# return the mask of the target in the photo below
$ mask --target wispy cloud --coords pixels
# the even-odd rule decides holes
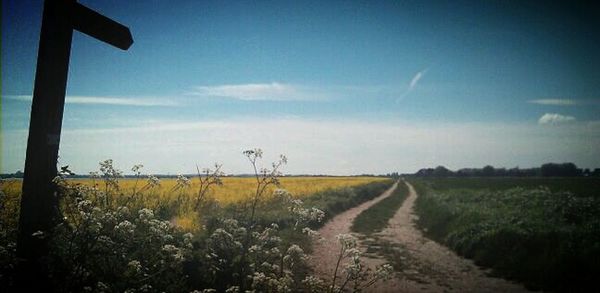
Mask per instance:
[[[536,99],[527,101],[528,103],[541,105],[560,106],[572,106],[587,105],[596,106],[600,105],[600,99],[565,99],[556,98],[552,99]]]
[[[396,100],[397,102],[403,99],[404,98],[411,92],[416,88],[419,82],[425,75],[428,70],[428,68],[426,68],[416,73],[411,80],[408,87],[404,93]]]
[[[529,100],[528,103],[535,104],[544,105],[565,106],[569,106],[576,105],[581,103],[576,100],[570,99],[536,99],[534,100]]]
[[[64,103],[71,104],[101,104],[105,105],[128,106],[177,106],[178,103],[168,98],[161,98],[131,97],[111,97],[89,96],[67,96]],[[32,101],[32,96],[28,95],[7,95],[6,98],[23,101]]]
[[[565,123],[572,122],[576,120],[576,118],[572,116],[558,114],[556,113],[546,113],[540,117],[538,121],[538,123],[543,125],[548,124],[552,124],[552,125]]]
[[[539,127],[531,124],[410,122],[401,120],[371,121],[352,119],[274,119],[250,118],[202,121],[157,121],[148,124],[142,123],[121,128],[93,129],[63,129],[61,141],[61,162],[71,165],[76,172],[84,174],[97,168],[97,162],[109,158],[114,159],[120,169],[127,170],[131,165],[143,163],[148,173],[196,173],[195,164],[204,165],[217,161],[224,164],[225,171],[229,173],[247,173],[251,170],[240,151],[258,146],[265,150],[264,164],[276,159],[279,153],[287,154],[291,161],[285,167],[284,172],[298,174],[341,174],[384,173],[394,171],[413,172],[422,167],[444,165],[450,169],[491,164],[495,166],[538,166],[550,159],[561,161],[571,161],[583,167],[600,165],[600,124],[583,122],[569,123],[568,127]],[[12,172],[23,167],[27,135],[27,131],[8,131],[2,134],[8,143],[4,149],[4,170]]]
[[[210,86],[197,86],[191,91],[186,94],[190,95],[213,97],[229,98],[247,101],[282,101],[305,100],[313,100],[321,98],[323,96],[313,89],[276,82],[270,83],[259,83],[237,84],[230,84]]]

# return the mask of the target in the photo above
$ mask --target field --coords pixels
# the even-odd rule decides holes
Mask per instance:
[[[365,184],[371,182],[385,180],[385,178],[371,177],[284,177],[279,179],[281,183],[280,188],[284,189],[297,197],[305,197],[315,193],[330,189],[355,186]],[[256,179],[253,177],[226,177],[222,179],[223,184],[215,186],[209,191],[209,195],[220,203],[225,205],[233,203],[238,203],[248,199],[254,194],[256,186]],[[176,184],[176,179],[170,178],[166,179],[161,179],[159,189],[152,191],[162,197],[167,197],[172,195],[172,191]],[[119,180],[120,188],[126,193],[144,185],[144,178],[140,178],[136,185],[136,179],[127,178]],[[185,189],[184,193],[191,196],[199,189],[199,182],[194,178],[190,178],[191,182],[190,187]],[[91,179],[75,180],[73,181],[85,184],[93,184]],[[267,198],[271,196],[273,191],[279,187],[271,186],[266,193]]]
[[[600,178],[596,177],[522,177],[505,178],[507,177],[480,177],[476,178],[431,178],[426,180],[427,184],[434,190],[461,189],[462,188],[466,189],[489,190],[500,191],[518,187],[529,189],[536,188],[542,186],[546,187],[555,192],[567,191],[578,197],[600,197]]]
[[[221,185],[212,185],[201,201],[196,201],[200,183],[197,177],[185,185],[186,180],[166,179],[160,181],[160,185],[148,184],[145,179],[126,179],[108,176],[104,179],[69,179],[57,181],[61,195],[61,215],[63,219],[52,231],[42,232],[43,237],[49,238],[50,258],[47,269],[53,276],[51,283],[67,292],[80,291],[87,286],[98,292],[106,288],[116,291],[153,291],[183,292],[198,288],[215,288],[220,292],[235,286],[261,291],[278,291],[301,287],[308,291],[322,283],[311,284],[303,282],[310,272],[305,263],[306,255],[311,249],[311,228],[322,226],[323,220],[380,194],[394,182],[390,179],[371,177],[282,177],[260,174],[258,184],[256,178],[223,177]],[[0,260],[3,265],[0,271],[0,289],[10,291],[17,277],[15,267],[17,263],[15,245],[21,180],[3,181],[0,196]],[[284,188],[287,192],[275,189]],[[257,193],[262,187],[265,191]]]
[[[198,229],[196,216],[197,212],[193,208],[200,184],[197,178],[190,178],[190,185],[177,189],[177,180],[173,178],[160,179],[160,185],[153,188],[144,188],[147,183],[145,176],[138,179],[132,178],[118,178],[119,191],[117,196],[128,197],[135,193],[140,205],[153,208],[158,210],[171,209],[163,213],[170,214],[172,222],[185,229],[190,231]],[[262,198],[262,202],[267,202],[272,198],[274,190],[278,188],[284,189],[296,198],[305,198],[324,191],[357,186],[387,180],[387,178],[375,177],[280,177],[280,187],[270,185]],[[256,177],[223,177],[221,185],[213,185],[208,191],[206,197],[216,202],[223,207],[243,203],[251,199],[256,189]],[[16,206],[21,188],[22,180],[10,180],[4,183],[3,191],[13,199],[12,204]],[[72,184],[83,184],[89,186],[96,186],[102,191],[105,187],[105,182],[101,179],[69,179],[68,182]]]
[[[600,182],[599,178],[429,178],[411,180],[419,194],[416,205],[416,210],[420,218],[418,223],[428,236],[446,245],[460,254],[473,259],[479,264],[493,268],[495,273],[511,279],[522,281],[530,288],[537,289],[567,291],[577,288],[593,288],[600,270]]]

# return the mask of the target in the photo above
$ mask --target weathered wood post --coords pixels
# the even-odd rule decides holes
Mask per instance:
[[[49,285],[42,259],[48,252],[46,235],[57,222],[59,213],[58,200],[53,179],[57,174],[57,162],[62,122],[73,28],[122,49],[127,50],[133,42],[129,29],[72,0],[45,0],[44,5],[32,104],[20,209],[19,232],[17,243],[17,254],[23,261],[19,272],[26,272],[30,276],[20,275],[30,280],[22,280],[20,286],[43,288]]]

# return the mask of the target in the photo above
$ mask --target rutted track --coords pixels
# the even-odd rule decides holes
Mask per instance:
[[[350,233],[350,228],[354,219],[362,212],[378,202],[391,195],[396,188],[398,183],[393,183],[395,184],[379,196],[337,215],[329,221],[318,231],[322,238],[322,241],[315,241],[313,244],[313,253],[311,256],[310,263],[316,275],[320,277],[330,277],[334,271],[339,253],[339,245],[335,235]]]
[[[415,226],[414,221],[417,217],[413,212],[413,208],[417,195],[411,184],[406,183],[409,189],[409,195],[389,223],[387,229],[362,242],[361,248],[365,253],[368,247],[366,243],[379,244],[384,242],[394,247],[398,253],[393,254],[401,259],[402,271],[396,274],[392,280],[377,284],[368,290],[374,292],[528,292],[525,288],[520,285],[498,278],[489,277],[488,272],[478,267],[471,261],[457,255],[449,249],[437,243],[426,238]],[[334,236],[341,233],[348,233],[353,220],[361,212],[391,194],[396,187],[395,185],[378,197],[362,204],[335,217],[319,230],[321,236],[325,238],[325,242],[315,242],[311,264],[318,276],[328,278],[335,268],[339,246]],[[367,266],[374,269],[378,265],[387,262],[382,256],[371,254],[363,258]]]

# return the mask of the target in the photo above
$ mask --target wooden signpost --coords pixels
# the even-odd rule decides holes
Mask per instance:
[[[17,254],[23,261],[20,271],[27,271],[30,280],[42,283],[34,284],[25,284],[26,286],[41,287],[50,284],[37,278],[46,279],[42,258],[48,253],[47,241],[45,236],[57,222],[58,210],[58,200],[53,180],[57,174],[57,163],[64,105],[72,36],[74,29],[126,51],[134,41],[128,28],[72,0],[45,0],[38,54],[32,105],[20,210],[19,231],[17,246]]]

